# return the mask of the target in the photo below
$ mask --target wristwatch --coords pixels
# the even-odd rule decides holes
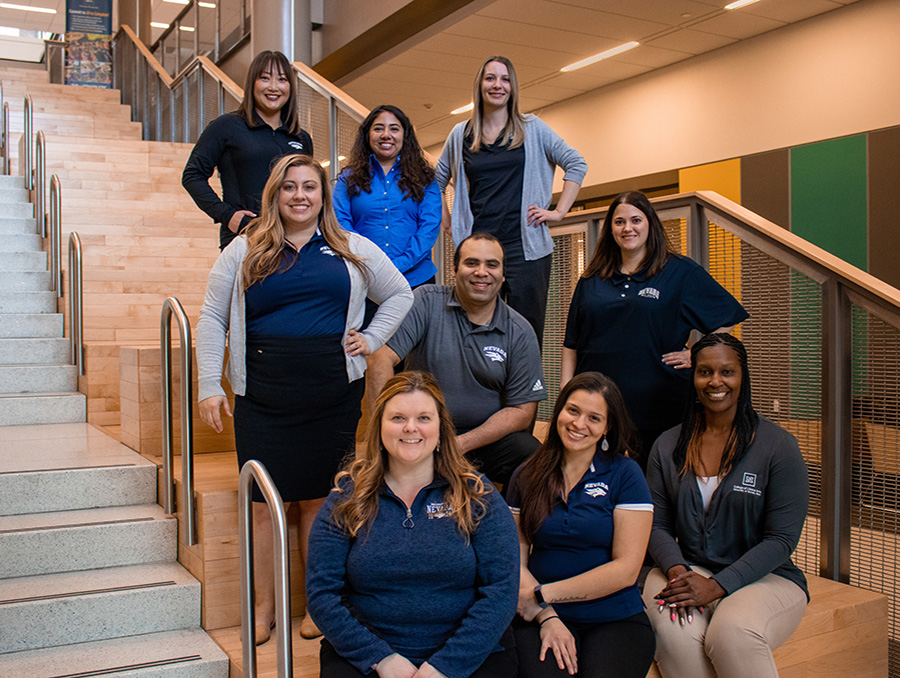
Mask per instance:
[[[535,599],[539,606],[543,609],[549,606],[545,600],[542,591],[542,586],[543,585],[539,584],[534,587],[534,595]]]

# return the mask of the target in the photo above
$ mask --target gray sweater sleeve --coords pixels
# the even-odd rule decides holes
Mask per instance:
[[[678,488],[677,476],[674,487],[668,487],[669,476],[663,468],[666,462],[671,466],[671,450],[666,454],[660,450],[660,440],[671,438],[673,443],[675,438],[670,430],[654,443],[649,457],[647,469],[647,479],[654,505],[653,522],[648,549],[651,556],[665,574],[676,565],[688,565],[675,537],[676,533],[677,508],[676,503]]]

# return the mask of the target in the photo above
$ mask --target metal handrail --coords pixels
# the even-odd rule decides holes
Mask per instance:
[[[35,149],[34,198],[34,209],[37,228],[42,238],[47,238],[46,199],[46,140],[43,131],[38,131],[36,136]],[[48,266],[52,267],[52,263],[48,260]]]
[[[24,98],[24,131],[22,139],[23,147],[20,160],[22,163],[23,176],[25,177],[25,188],[29,191],[34,190],[33,161],[33,149],[32,140],[33,118],[33,104],[31,96],[26,94]]]
[[[51,290],[57,292],[57,297],[61,297],[63,293],[63,280],[61,266],[61,183],[58,175],[54,174],[51,178],[50,184],[49,207],[49,212],[46,219],[50,241],[48,263],[51,276]],[[72,270],[70,261],[70,271]]]
[[[162,442],[164,485],[164,510],[170,515],[174,513],[175,501],[173,466],[173,445],[171,392],[172,382],[171,355],[171,319],[174,314],[178,323],[180,336],[181,416],[182,496],[182,507],[185,530],[184,543],[189,546],[197,545],[193,497],[193,435],[192,406],[193,398],[192,371],[192,343],[190,322],[179,300],[170,296],[162,305],[160,333],[161,362]]]
[[[239,480],[238,509],[240,554],[243,673],[244,678],[257,678],[256,648],[254,640],[255,610],[252,517],[252,482],[256,482],[268,506],[272,521],[274,544],[276,623],[275,627],[277,643],[277,675],[281,678],[293,678],[292,654],[290,580],[287,521],[283,503],[275,485],[263,464],[257,460],[249,460],[242,467]]]
[[[7,140],[8,140],[9,123],[8,110],[8,105],[4,100],[3,85],[0,81],[0,174],[9,175],[9,152]]]
[[[79,376],[84,376],[83,313],[82,278],[82,245],[78,233],[73,231],[69,234],[68,249],[69,291],[69,299],[68,303],[69,311],[71,358]],[[55,174],[52,179],[58,188],[58,178]],[[52,212],[53,192],[51,187],[51,214]]]

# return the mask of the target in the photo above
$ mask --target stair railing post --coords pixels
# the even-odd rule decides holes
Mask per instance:
[[[171,386],[172,379],[171,360],[171,319],[173,314],[178,323],[181,348],[180,354],[181,398],[182,505],[185,534],[184,543],[189,546],[197,545],[193,499],[193,436],[192,405],[193,399],[192,376],[192,344],[190,322],[180,302],[174,297],[168,297],[162,306],[160,331],[161,367],[162,441],[164,486],[164,509],[168,515],[174,513],[173,439],[172,426]]]
[[[49,247],[49,265],[52,291],[56,291],[58,299],[63,296],[63,285],[61,261],[61,183],[58,175],[53,174],[50,182],[49,213],[45,220],[48,224],[48,232],[50,240]],[[70,273],[72,268],[70,263]]]
[[[274,541],[275,591],[275,627],[277,647],[277,674],[279,678],[293,678],[291,622],[290,579],[287,522],[283,503],[275,485],[263,464],[257,460],[248,460],[240,471],[238,505],[240,557],[243,678],[257,678],[257,659],[254,638],[255,617],[254,598],[252,488],[254,481],[260,489],[270,512]]]
[[[33,124],[32,99],[30,95],[25,95],[24,100],[24,131],[22,140],[23,144],[23,148],[20,154],[22,163],[23,175],[25,178],[25,187],[30,193],[34,188],[33,161],[32,124]]]
[[[70,325],[69,332],[73,363],[77,368],[78,376],[84,376],[83,315],[82,282],[82,245],[78,233],[73,231],[69,234],[68,249],[69,279],[69,298],[68,302]],[[58,179],[55,174],[53,178],[58,184]]]
[[[46,142],[44,132],[39,130],[36,137],[35,152],[34,208],[35,217],[39,233],[43,239],[47,237],[46,202]],[[48,266],[52,267],[51,263],[48,259]]]
[[[0,174],[9,175],[9,160],[8,133],[9,129],[8,104],[4,101],[2,81],[0,84]]]

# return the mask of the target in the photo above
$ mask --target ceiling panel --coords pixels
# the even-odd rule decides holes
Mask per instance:
[[[659,0],[629,0],[625,3],[620,0],[549,0],[557,4],[565,4],[578,6],[618,15],[652,19],[652,21],[670,26],[677,26],[688,20],[717,10],[721,5],[717,3],[714,7],[706,3],[690,0],[670,0],[663,2]],[[684,14],[690,15],[685,18]]]
[[[746,7],[743,11],[750,15],[759,16],[783,22],[796,22],[824,12],[839,8],[843,5],[831,0],[791,0],[787,2],[761,2]]]
[[[746,39],[762,33],[784,27],[787,23],[749,14],[745,12],[735,11],[727,11],[692,25],[693,29],[699,31],[736,39]]]
[[[693,55],[697,55],[720,48],[737,41],[736,39],[697,31],[690,29],[681,29],[677,31],[651,40],[647,45],[676,51],[689,53]]]

